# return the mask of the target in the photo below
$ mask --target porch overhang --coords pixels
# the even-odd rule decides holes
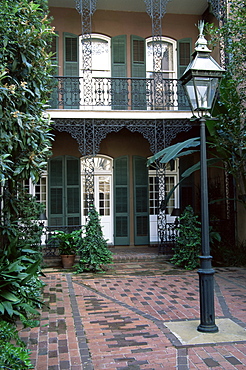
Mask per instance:
[[[167,4],[166,11],[167,13],[178,14],[195,14],[199,15],[203,14],[209,5],[207,0],[199,0],[201,1],[193,0],[188,0],[184,1],[176,0],[170,0]],[[127,11],[132,12],[146,12],[146,5],[144,0],[123,0],[98,0],[96,6],[96,7],[99,10]],[[49,7],[56,7],[75,8],[75,0],[48,0]]]
[[[87,119],[99,119],[103,118],[104,120],[109,119],[124,119],[128,120],[130,119],[145,120],[168,119],[181,119],[179,120],[188,119],[192,116],[192,111],[129,111],[116,111],[94,110],[96,111],[89,110],[85,110],[65,109],[61,110],[57,109],[57,110],[48,109],[45,114],[48,114],[51,119],[82,119],[80,118]]]

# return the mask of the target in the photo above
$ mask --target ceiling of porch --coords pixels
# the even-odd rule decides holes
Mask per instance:
[[[205,11],[208,6],[208,0],[203,0],[170,0],[167,5],[167,13],[182,14],[201,14]],[[144,0],[97,0],[97,9],[107,10],[124,11],[128,11],[145,12],[146,8]],[[75,8],[75,0],[48,0],[49,6],[54,7],[58,7]]]

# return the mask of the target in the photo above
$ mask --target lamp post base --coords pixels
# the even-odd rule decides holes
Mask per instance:
[[[197,331],[207,333],[215,333],[219,331],[219,330],[216,324],[210,325],[204,325],[200,324],[197,328]]]
[[[199,279],[200,305],[200,316],[201,322],[197,329],[200,332],[211,333],[215,333],[219,330],[215,323],[214,302],[214,271],[211,267],[211,262],[212,256],[200,256],[201,262],[203,268],[198,269]]]

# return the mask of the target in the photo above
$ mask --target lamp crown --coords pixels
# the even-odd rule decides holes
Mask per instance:
[[[195,44],[195,52],[207,52],[211,53],[211,51],[207,46],[207,42],[206,38],[205,38],[203,33],[204,29],[204,21],[200,20],[197,26],[199,30],[199,35],[197,40]]]

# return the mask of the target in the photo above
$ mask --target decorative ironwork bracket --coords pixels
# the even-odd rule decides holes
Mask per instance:
[[[142,134],[144,138],[148,140],[152,154],[156,153],[165,147],[169,146],[178,133],[182,132],[186,132],[190,130],[192,126],[190,121],[187,119],[177,119],[143,120],[145,119],[137,120],[132,119],[130,120],[117,119],[119,120],[107,119],[69,119],[53,119],[54,122],[53,127],[60,132],[67,132],[77,141],[81,155],[84,156],[94,156],[99,153],[101,141],[106,138],[107,135],[112,132],[118,132],[123,128],[125,128],[132,132],[138,132]]]
[[[227,1],[225,0],[208,0],[208,1],[211,5],[212,12],[217,19],[223,21],[225,19],[226,15],[226,5]]]

